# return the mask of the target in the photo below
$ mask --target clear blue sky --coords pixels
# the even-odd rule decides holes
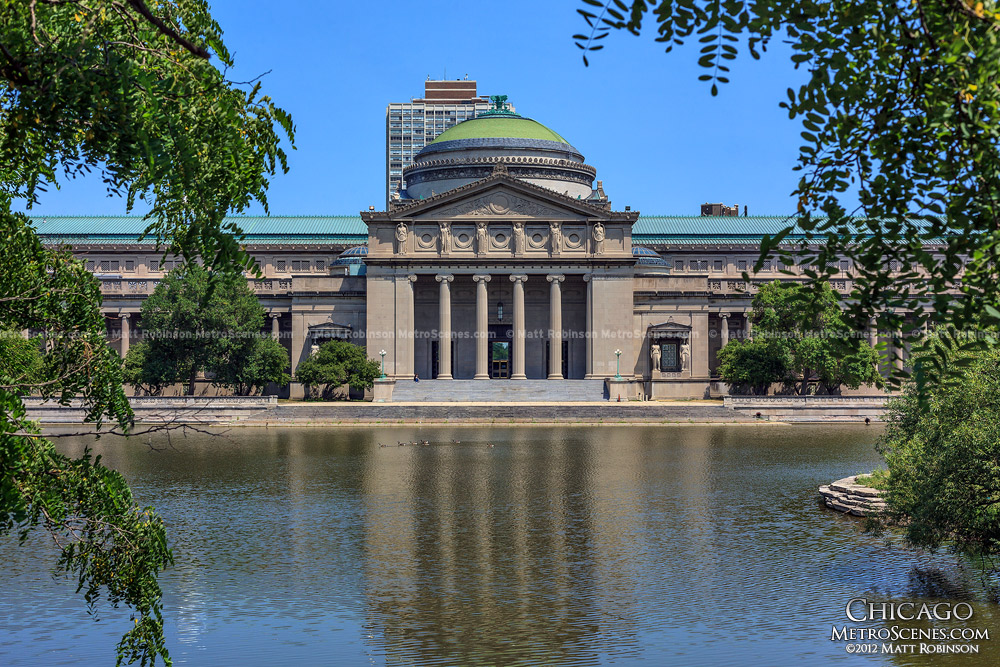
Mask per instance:
[[[318,2],[303,0],[217,0],[211,4],[238,65],[231,77],[245,80],[269,70],[263,89],[292,114],[297,128],[297,149],[290,154],[290,172],[273,179],[269,194],[272,214],[354,214],[370,205],[384,208],[385,107],[387,103],[421,96],[426,76],[477,79],[480,94],[507,94],[519,112],[553,128],[577,147],[597,169],[616,210],[628,205],[647,214],[697,214],[703,201],[748,205],[751,214],[789,214],[796,208],[789,195],[797,181],[795,166],[800,129],[778,105],[788,87],[801,80],[780,44],[760,62],[743,53],[733,66],[732,81],[713,99],[706,84],[698,81],[697,48],[685,48],[666,55],[649,33],[637,39],[625,33],[611,35],[586,69],[570,36],[587,27],[576,13],[579,0]],[[124,201],[106,196],[99,179],[93,176],[45,193],[31,215],[117,215],[125,213]]]

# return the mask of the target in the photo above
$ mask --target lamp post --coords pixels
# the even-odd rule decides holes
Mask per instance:
[[[385,379],[386,377],[384,370],[384,358],[387,353],[383,348],[379,353],[381,357],[381,375],[380,379]]]
[[[615,353],[616,357],[616,372],[615,379],[618,380],[622,379],[620,372],[620,357],[622,353],[621,349],[616,349]]]

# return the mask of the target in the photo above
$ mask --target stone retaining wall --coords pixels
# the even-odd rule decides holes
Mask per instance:
[[[249,419],[262,419],[264,414],[278,407],[277,396],[222,396],[204,397],[179,396],[175,397],[128,397],[137,421],[141,423],[160,423],[179,422],[197,424],[228,424]],[[73,399],[65,407],[54,401],[27,397],[24,401],[29,419],[47,424],[78,424],[83,422],[85,411],[81,400]]]
[[[764,418],[779,421],[845,421],[856,422],[868,419],[873,422],[882,422],[889,396],[726,396],[723,400],[726,407],[747,415],[754,416],[758,413]]]
[[[864,516],[881,511],[885,506],[885,502],[882,498],[879,490],[856,483],[857,475],[838,480],[827,486],[819,486],[819,492],[824,500],[827,507],[838,511],[856,516]]]

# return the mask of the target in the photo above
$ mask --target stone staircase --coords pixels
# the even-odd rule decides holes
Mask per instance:
[[[399,380],[393,388],[392,403],[407,402],[589,402],[605,400],[604,380],[422,380],[418,383],[411,380]]]

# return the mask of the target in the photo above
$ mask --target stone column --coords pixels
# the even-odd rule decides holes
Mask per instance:
[[[402,349],[397,358],[405,361],[405,368],[404,373],[406,377],[413,378],[415,374],[415,339],[416,335],[415,316],[415,284],[418,278],[417,274],[408,274],[404,282],[404,287],[406,303],[405,312],[408,325],[403,329],[409,333],[402,342]]]
[[[128,354],[130,346],[130,325],[129,321],[130,317],[130,313],[120,313],[121,323],[121,338],[120,343],[121,357],[123,358]]]
[[[752,338],[752,323],[750,318],[753,310],[747,310],[745,313],[745,338]]]
[[[730,313],[719,313],[720,321],[720,349],[726,346],[729,341],[729,321]]]
[[[513,306],[514,310],[513,317],[514,332],[512,370],[511,379],[516,380],[526,379],[525,370],[525,352],[524,348],[526,339],[525,324],[524,284],[528,276],[524,274],[516,274],[508,277],[514,283]]]
[[[586,293],[585,310],[586,321],[585,326],[585,378],[589,379],[593,377],[593,327],[592,304],[592,274],[585,274],[583,277],[587,287]]]
[[[707,312],[698,313],[691,313],[691,323],[692,327],[691,336],[689,340],[691,357],[690,362],[690,378],[709,378],[709,316]]]
[[[563,379],[562,372],[562,316],[561,293],[561,284],[565,279],[564,275],[553,274],[546,277],[550,284],[550,334],[549,338],[550,352],[550,362],[548,374],[548,379],[553,380]]]
[[[452,379],[451,341],[452,337],[451,328],[451,309],[450,284],[455,276],[444,274],[435,276],[440,285],[439,296],[439,329],[438,333],[439,351],[439,365],[437,379],[446,380]]]
[[[878,342],[877,319],[876,317],[869,318],[868,331],[868,340],[869,344],[873,347],[877,346]]]
[[[474,380],[489,380],[488,354],[489,350],[488,329],[488,295],[487,284],[491,279],[491,275],[473,275],[473,279],[477,284],[476,297],[476,370]]]
[[[271,337],[276,341],[280,340],[280,318],[281,314],[278,312],[271,312],[269,315],[271,319]]]

